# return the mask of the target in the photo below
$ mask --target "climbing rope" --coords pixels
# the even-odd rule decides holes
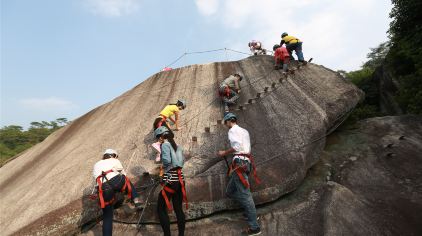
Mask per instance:
[[[242,52],[240,51],[227,48],[219,48],[221,49],[217,49],[201,51],[186,52],[181,55],[176,59],[172,62],[164,67],[164,68],[169,67],[173,65],[183,58],[184,57],[188,55],[197,54],[201,54],[213,52],[224,51],[227,53],[227,51],[229,51],[241,54],[247,55],[251,55],[253,54]]]

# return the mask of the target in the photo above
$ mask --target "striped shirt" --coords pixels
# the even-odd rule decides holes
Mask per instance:
[[[173,170],[169,170],[168,172],[164,173],[163,180],[165,182],[179,182],[178,171],[179,170],[175,169]],[[184,182],[184,176],[183,171],[181,171],[181,175]]]

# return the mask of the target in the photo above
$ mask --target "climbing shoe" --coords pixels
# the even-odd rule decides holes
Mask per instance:
[[[260,235],[262,233],[260,229],[261,228],[258,228],[254,230],[250,228],[249,228],[244,231],[242,231],[242,235],[250,235],[248,236],[256,235]]]

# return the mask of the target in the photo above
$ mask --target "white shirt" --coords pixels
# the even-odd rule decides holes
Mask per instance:
[[[93,171],[93,176],[95,180],[98,176],[102,175],[102,172],[107,172],[105,171],[113,170],[113,172],[109,173],[106,175],[107,179],[110,179],[114,177],[119,174],[119,172],[125,175],[126,175],[126,172],[125,172],[121,163],[118,159],[114,158],[109,158],[107,159],[98,161],[94,166]],[[105,179],[104,182],[106,181]]]
[[[235,154],[248,154],[251,152],[251,148],[249,132],[246,129],[242,128],[236,124],[229,130],[228,135],[230,142],[231,147],[236,151]]]

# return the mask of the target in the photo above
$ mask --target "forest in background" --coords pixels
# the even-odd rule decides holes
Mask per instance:
[[[359,104],[351,115],[349,120],[355,121],[371,117],[391,115],[399,115],[392,112],[381,111],[380,106],[380,93],[383,92],[376,81],[375,74],[376,70],[381,70],[392,77],[397,90],[394,95],[394,100],[401,109],[403,114],[422,114],[422,13],[422,1],[418,0],[392,0],[393,8],[389,15],[392,20],[388,32],[389,40],[370,50],[368,56],[368,61],[363,64],[360,70],[349,72],[340,71],[342,74],[365,92],[365,100]]]
[[[31,122],[28,130],[24,130],[22,126],[13,125],[5,126],[0,129],[0,166],[2,166],[9,160],[13,157],[22,152],[28,149],[36,144],[42,142],[46,138],[52,133],[70,122],[65,118],[59,118],[54,121],[46,122],[48,121],[35,122]]]

